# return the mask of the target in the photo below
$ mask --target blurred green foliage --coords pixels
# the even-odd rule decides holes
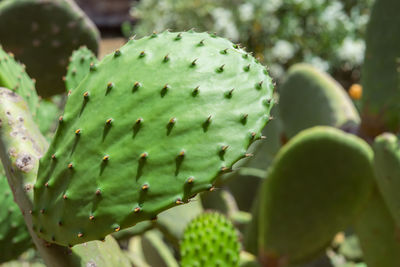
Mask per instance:
[[[359,77],[359,67],[362,63],[365,47],[363,38],[373,0],[261,0],[141,0],[132,7],[131,15],[138,20],[132,32],[140,37],[148,34],[153,31],[160,31],[167,29],[178,31],[194,28],[198,31],[213,31],[245,46],[248,51],[254,51],[258,58],[268,64],[274,77],[279,79],[290,65],[297,62],[308,62],[321,69],[333,73],[339,81],[343,79],[357,81]]]

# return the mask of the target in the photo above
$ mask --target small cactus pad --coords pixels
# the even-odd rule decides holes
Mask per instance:
[[[199,267],[203,266],[234,267],[239,265],[240,244],[238,240],[238,233],[230,221],[224,215],[214,212],[210,213],[205,213],[192,220],[185,230],[182,242],[181,241],[180,248],[182,260],[181,265],[183,267]]]
[[[6,53],[0,45],[0,87],[4,87],[9,88],[16,93],[25,99],[28,104],[30,110],[33,115],[35,115],[38,103],[38,98],[35,87],[35,83],[30,78],[25,71],[25,66],[20,64],[16,62],[12,53]],[[1,38],[0,41],[1,44]]]
[[[362,77],[363,95],[361,101],[362,107],[363,131],[370,136],[375,136],[385,131],[398,131],[400,128],[400,67],[400,16],[397,14],[400,9],[400,1],[396,0],[377,0],[373,6],[369,23],[367,28],[366,41],[366,49],[364,62],[362,70]]]
[[[337,232],[347,227],[356,213],[365,203],[373,185],[372,150],[362,139],[331,127],[319,126],[302,131],[292,139],[281,149],[272,165],[267,178],[264,182],[262,189],[259,219],[259,249],[263,262],[277,262],[300,263],[308,260],[324,250]]]
[[[0,179],[0,263],[15,259],[26,250],[32,246],[30,235],[28,232],[24,219],[18,206],[13,199],[13,195],[11,191],[6,178],[2,166],[0,166],[1,170]]]
[[[64,92],[64,86],[62,78],[65,74],[69,56],[71,55],[72,51],[85,44],[92,51],[97,52],[99,35],[98,30],[73,1],[69,0],[5,0],[0,2],[0,42],[4,48],[13,52],[17,58],[26,64],[28,73],[33,77],[37,79],[37,87],[39,95],[45,97]]]
[[[399,141],[395,135],[386,133],[376,137],[373,147],[375,153],[374,162],[375,171],[378,187],[381,192],[381,194],[394,218],[398,225],[400,226],[400,197],[399,193],[400,183],[400,146]]]
[[[356,109],[344,89],[334,80],[327,74],[307,64],[297,64],[291,67],[285,80],[280,88],[279,111],[283,124],[283,128],[284,132],[289,139],[302,130],[315,126],[322,125],[351,130],[355,129],[359,123],[360,119]]]
[[[91,50],[84,46],[74,51],[71,56],[66,77],[65,78],[65,82],[67,91],[74,90],[72,89],[76,88],[86,75],[89,73],[91,64],[97,64],[98,60]]]
[[[354,225],[354,229],[359,239],[361,247],[363,251],[363,259],[368,267],[396,267],[400,266],[400,251],[399,226],[397,226],[377,188],[369,199],[363,211],[359,215]]]
[[[35,186],[34,221],[38,234],[49,242],[70,245],[101,238],[112,232],[132,226],[141,221],[151,219],[164,210],[186,202],[197,193],[212,188],[212,184],[219,175],[228,171],[235,162],[247,155],[246,150],[251,143],[261,137],[260,132],[269,119],[273,89],[272,82],[265,69],[251,56],[228,40],[205,33],[185,32],[173,33],[167,31],[137,40],[131,40],[124,46],[104,58],[100,63],[91,65],[89,74],[70,94],[56,134],[47,153],[41,160],[37,182]]]

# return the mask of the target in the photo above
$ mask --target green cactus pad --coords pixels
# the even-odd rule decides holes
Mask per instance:
[[[31,237],[26,227],[24,219],[18,206],[13,199],[13,195],[11,191],[6,178],[2,171],[3,167],[0,166],[1,170],[0,179],[0,252],[0,263],[2,263],[16,258],[25,251],[32,246]]]
[[[112,236],[107,236],[104,242],[98,241],[92,241],[72,248],[72,252],[74,252],[74,256],[78,256],[74,266],[85,266],[106,267],[110,266],[127,267],[131,267],[130,261],[120,248],[118,243],[116,241]]]
[[[35,83],[30,78],[25,71],[25,66],[20,64],[16,62],[12,53],[6,53],[0,45],[0,87],[4,87],[9,88],[19,95],[25,99],[33,116],[36,114],[36,110],[38,105],[38,98],[35,87]]]
[[[180,247],[182,260],[181,265],[184,267],[196,267],[205,266],[234,267],[239,265],[240,244],[238,240],[238,233],[230,221],[226,217],[221,214],[212,212],[214,213],[204,213],[193,220],[186,228],[184,234]]]
[[[305,262],[324,250],[337,232],[347,227],[356,214],[365,203],[373,185],[373,174],[372,163],[373,153],[370,147],[360,138],[331,127],[319,126],[302,131],[284,146],[278,154],[262,187],[259,220],[259,250],[264,261],[277,262],[300,263]]]
[[[283,124],[283,131],[288,138],[292,137],[300,131],[314,126],[323,125],[354,131],[357,127],[360,121],[359,116],[351,100],[341,86],[327,74],[307,64],[297,64],[290,68],[290,69],[284,82],[280,88],[279,109],[279,114]]]
[[[27,70],[30,75],[37,79],[37,87],[39,95],[45,97],[64,92],[64,86],[62,78],[65,75],[69,57],[73,51],[83,45],[97,53],[99,36],[98,30],[73,1],[69,0],[5,0],[0,2],[0,42],[6,50],[12,51],[16,57],[27,65]]]
[[[400,146],[399,141],[395,135],[386,133],[376,137],[373,147],[375,153],[374,164],[377,183],[383,197],[393,217],[400,227],[400,198],[399,194],[400,182]]]
[[[394,0],[376,0],[372,10],[370,20],[367,28],[366,41],[366,49],[364,62],[362,70],[362,77],[363,95],[361,100],[362,108],[363,131],[370,136],[375,136],[385,131],[398,131],[400,128],[400,79],[399,75],[400,57],[400,16],[397,14],[400,9],[400,1]]]
[[[205,33],[186,32],[180,33],[163,32],[138,40],[132,40],[97,64],[91,66],[91,71],[68,98],[64,114],[50,148],[41,160],[37,182],[35,186],[34,219],[37,233],[44,239],[64,245],[72,245],[103,237],[111,232],[132,226],[141,221],[152,219],[162,211],[187,201],[199,192],[208,190],[219,175],[229,170],[234,163],[247,155],[245,151],[254,140],[261,138],[260,132],[268,120],[272,101],[273,86],[265,68],[249,55],[228,40]]]
[[[73,52],[70,58],[70,62],[69,62],[67,74],[65,78],[65,82],[67,91],[74,90],[72,89],[76,88],[83,79],[90,71],[90,64],[97,64],[98,60],[91,50],[84,46]]]
[[[400,250],[399,229],[389,211],[377,188],[370,198],[362,213],[358,217],[354,227],[356,233],[359,239],[361,247],[363,251],[363,258],[368,267],[396,267],[400,266]]]

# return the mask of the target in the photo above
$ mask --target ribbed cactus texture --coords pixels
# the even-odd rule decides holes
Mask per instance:
[[[394,135],[389,133],[385,133],[376,138],[373,146],[375,154],[374,159],[374,164],[376,176],[376,180],[382,196],[397,225],[400,225],[400,198],[399,194],[400,182],[400,146],[398,138]]]
[[[67,74],[65,78],[65,82],[67,91],[71,91],[78,86],[85,76],[89,73],[91,64],[97,64],[98,60],[91,50],[84,46],[73,52],[70,58]]]
[[[31,237],[26,227],[24,219],[18,206],[13,199],[13,195],[7,181],[7,179],[4,174],[3,167],[0,166],[1,170],[0,179],[0,263],[15,259],[26,250],[32,246]]]
[[[208,212],[210,213],[205,213],[192,220],[185,230],[182,242],[181,241],[180,248],[182,260],[181,263],[182,267],[199,267],[204,266],[227,267],[232,267],[239,266],[239,260],[240,244],[238,240],[238,234],[232,224],[224,215],[214,212]]]
[[[373,185],[372,150],[364,141],[353,135],[345,133],[333,127],[319,126],[302,131],[287,143],[279,152],[272,165],[261,191],[259,221],[259,252],[264,263],[269,262],[269,266],[274,266],[273,263],[300,263],[311,259],[324,250],[336,233],[346,228],[351,222],[366,202]]]
[[[245,151],[251,143],[261,137],[260,132],[269,119],[269,112],[272,106],[273,86],[265,68],[250,55],[229,41],[211,34],[190,32],[172,33],[167,31],[137,40],[132,40],[97,64],[93,64],[87,77],[71,92],[51,146],[41,160],[35,191],[33,216],[36,231],[45,240],[63,245],[72,245],[95,239],[101,239],[108,234],[133,225],[140,221],[152,219],[161,211],[186,202],[197,193],[212,188],[214,180],[221,174],[228,171],[235,162],[248,155]]]
[[[25,70],[25,65],[22,65],[14,59],[14,54],[5,52],[0,45],[0,87],[4,87],[8,88],[24,98],[27,103],[32,114],[35,115],[38,104],[38,98],[35,87],[35,83],[27,74]],[[1,44],[1,38],[0,41]]]
[[[400,73],[399,75],[400,57],[400,16],[398,16],[398,10],[400,10],[400,1],[394,0],[376,0],[371,15],[367,29],[365,58],[362,70],[362,76],[363,95],[361,101],[362,105],[363,131],[370,136],[374,136],[385,131],[398,131],[400,128],[400,108],[399,104],[400,98]]]
[[[358,113],[343,87],[327,74],[310,65],[302,63],[292,66],[289,70],[285,80],[279,90],[280,95],[278,108],[283,125],[283,130],[286,136],[290,138],[297,134],[300,131],[314,126],[323,125],[335,127],[352,131],[356,130],[360,120]]]
[[[26,64],[28,73],[37,80],[37,88],[40,95],[45,97],[64,92],[64,86],[62,78],[65,75],[69,57],[73,51],[83,45],[85,45],[93,51],[97,53],[99,35],[98,31],[92,23],[73,1],[69,0],[5,0],[0,2],[0,43],[4,46],[6,50],[14,53],[17,58]]]

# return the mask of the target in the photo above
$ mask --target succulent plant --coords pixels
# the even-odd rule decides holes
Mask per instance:
[[[240,244],[238,240],[238,234],[230,221],[222,215],[218,213],[204,213],[190,222],[185,230],[181,244],[182,266],[188,267],[203,266],[228,266],[232,267],[239,266],[239,259]]]
[[[39,94],[44,97],[48,97],[61,92],[65,91],[62,78],[68,63],[68,58],[73,51],[83,45],[85,45],[97,54],[99,35],[98,30],[73,1],[69,0],[21,0],[17,1],[9,0],[5,0],[0,2],[0,42],[7,51],[12,51],[18,59],[22,61],[26,64],[28,73],[33,77],[37,79],[37,87]]]
[[[342,87],[326,74],[306,64],[292,66],[277,93],[265,67],[238,45],[209,33],[169,32],[155,33],[138,40],[132,39],[99,62],[89,49],[82,48],[72,54],[65,80],[68,94],[64,111],[57,121],[58,127],[54,134],[54,121],[63,105],[63,97],[39,100],[34,89],[34,83],[12,56],[0,49],[0,155],[9,185],[0,179],[0,190],[11,190],[13,198],[8,194],[0,195],[0,205],[19,206],[10,215],[8,209],[0,209],[0,246],[7,254],[0,256],[1,262],[14,258],[33,243],[47,266],[178,266],[178,260],[184,266],[225,266],[308,267],[331,261],[334,266],[356,266],[352,255],[337,245],[338,232],[349,232],[356,235],[362,250],[362,259],[370,267],[399,267],[400,244],[397,237],[400,220],[397,191],[400,162],[396,106],[380,94],[396,99],[393,88],[379,92],[363,80],[367,98],[362,98],[362,87],[358,85],[359,94],[350,93],[361,113],[357,109]],[[0,12],[41,3],[65,8],[60,1],[23,0],[13,3],[7,0],[0,3]],[[369,29],[378,29],[386,24],[376,17],[382,7],[396,9],[398,2],[377,0]],[[386,51],[374,68],[387,65],[390,75],[398,52]],[[375,43],[367,40],[367,60],[377,60],[368,51],[374,51]],[[376,112],[381,107],[390,113],[380,118]],[[375,128],[371,126],[371,117],[380,119]],[[367,63],[365,75],[371,72],[374,64]],[[221,214],[203,209],[220,210]],[[274,116],[276,120],[265,127]],[[277,101],[280,105],[271,110]]]

